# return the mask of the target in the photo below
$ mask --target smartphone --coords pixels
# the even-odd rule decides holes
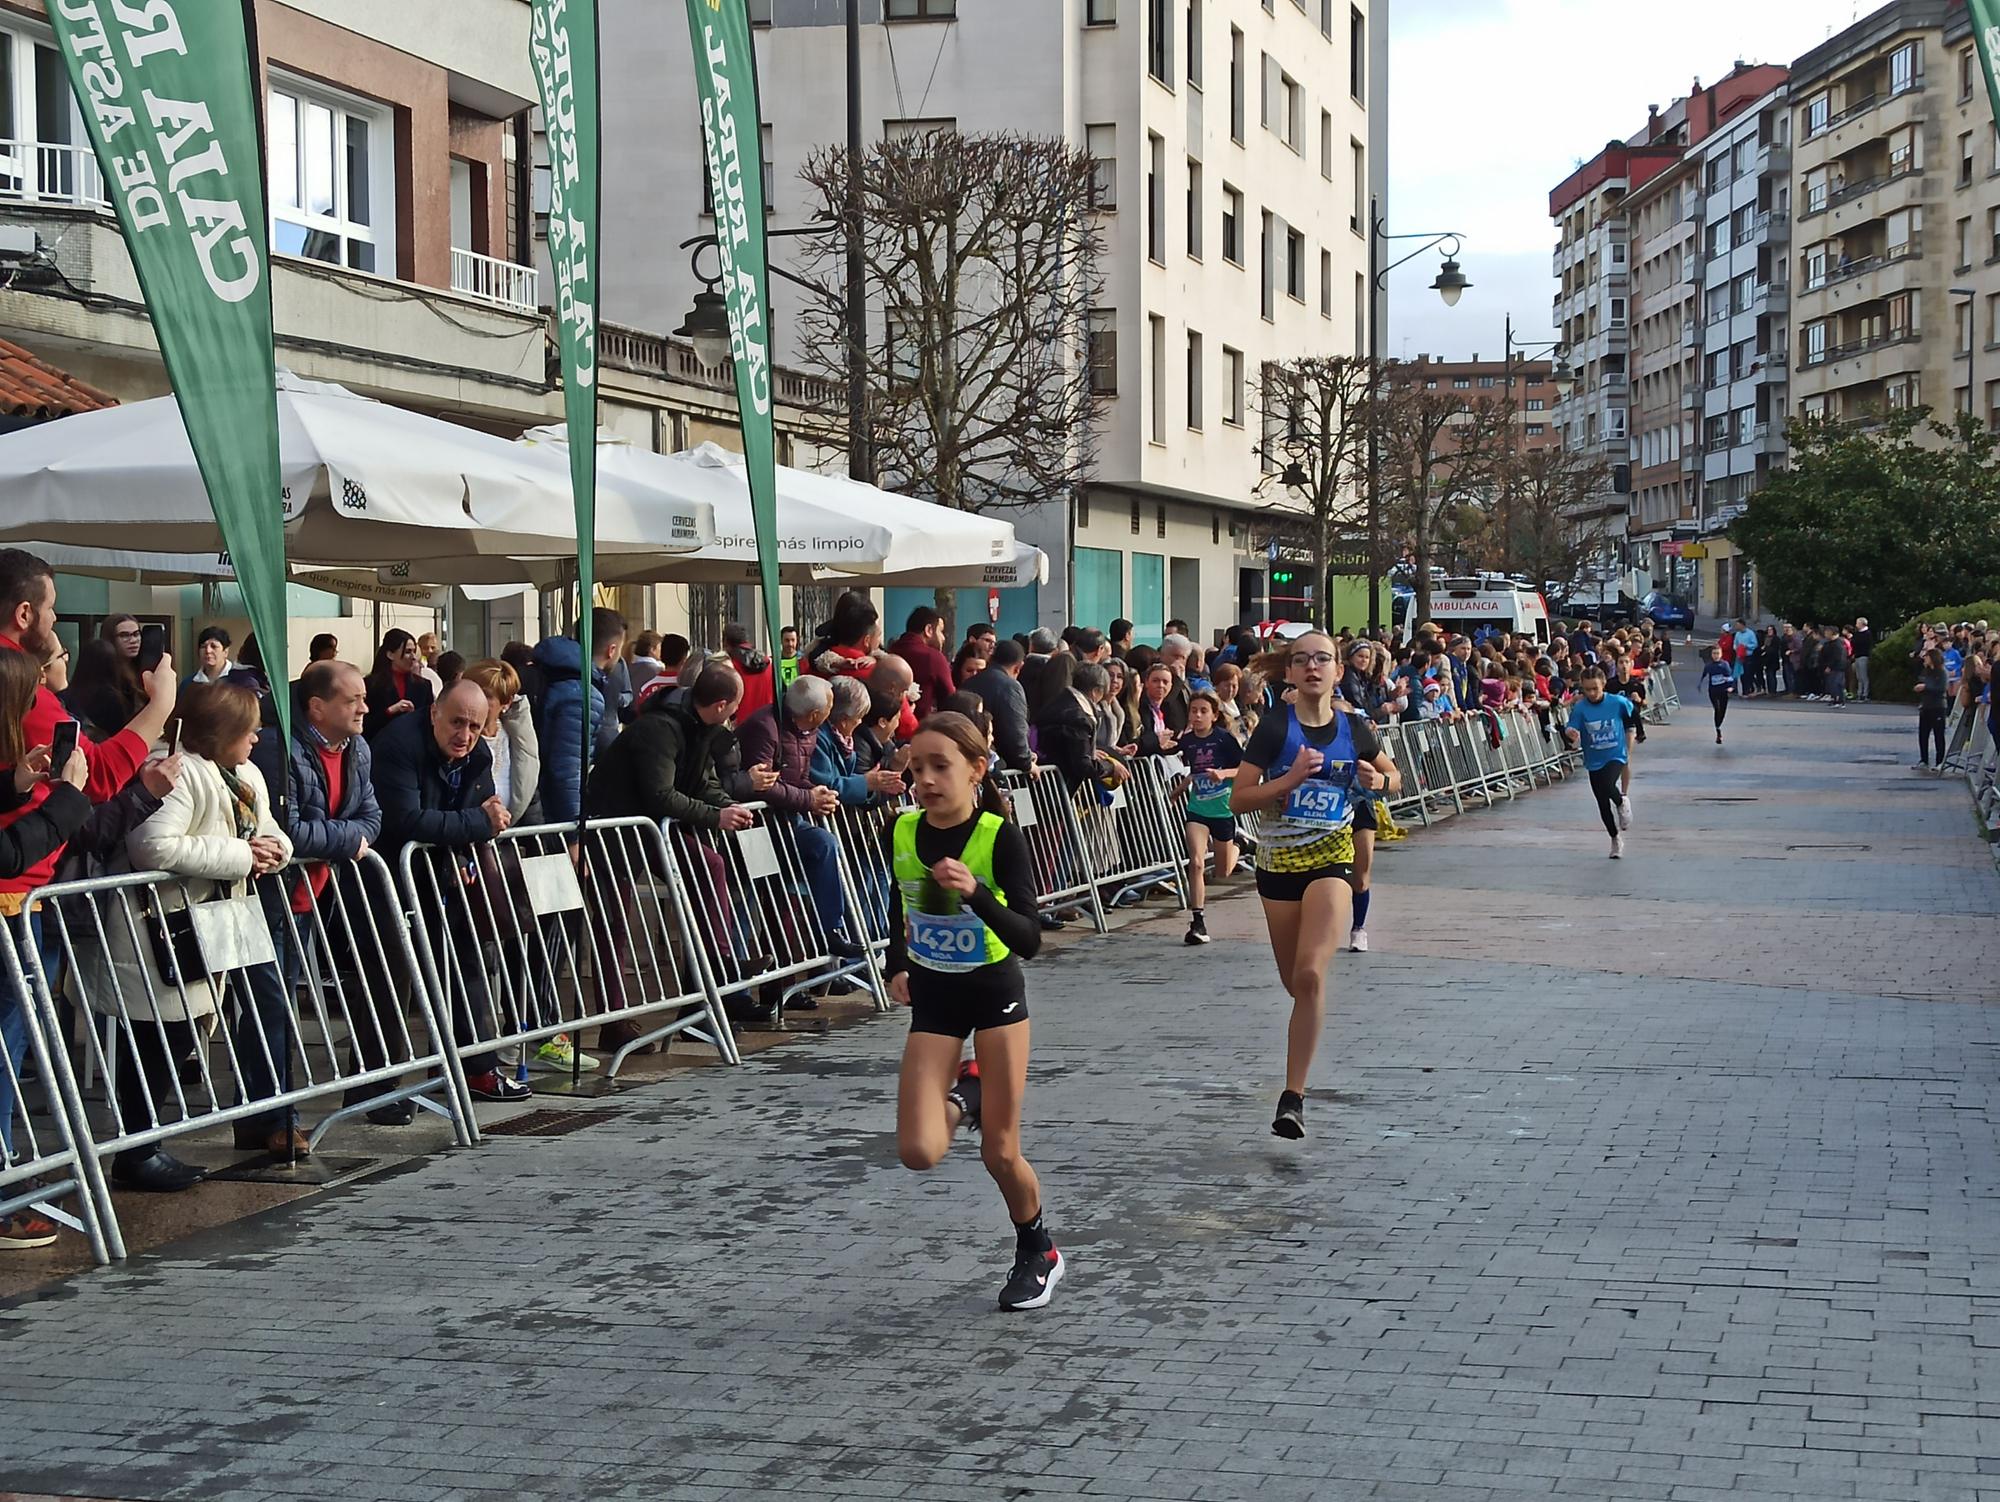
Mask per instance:
[[[181,741],[182,723],[177,716],[167,730],[167,756],[173,756],[179,754]]]
[[[49,773],[50,778],[60,779],[71,757],[78,748],[79,724],[72,718],[57,723],[52,734]]]
[[[136,662],[141,673],[151,673],[159,664],[167,650],[167,635],[165,626],[157,624],[142,625],[140,650]]]

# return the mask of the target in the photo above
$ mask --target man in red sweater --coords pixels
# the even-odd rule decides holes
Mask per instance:
[[[906,621],[906,633],[887,649],[908,663],[919,691],[915,717],[920,721],[927,717],[955,691],[950,662],[943,650],[947,637],[944,617],[932,607],[919,605],[912,610]]]
[[[743,684],[742,701],[736,713],[737,724],[746,721],[759,710],[769,706],[775,699],[775,673],[770,658],[755,649],[750,630],[740,623],[731,622],[723,628],[723,647]]]
[[[0,650],[24,651],[45,663],[61,650],[55,632],[55,590],[52,570],[44,560],[21,549],[0,549]],[[157,669],[145,679],[149,703],[126,729],[102,744],[78,737],[90,769],[84,791],[93,802],[106,801],[121,791],[141,766],[175,706],[177,687],[171,659],[163,657]],[[12,1149],[15,1107],[13,1086],[26,1051],[25,1000],[10,986],[0,985],[0,1037],[12,1072],[0,1071],[0,1147]],[[27,906],[29,893],[49,882],[62,852],[60,847],[24,873],[0,879],[0,918],[13,919]],[[45,686],[39,688],[23,724],[23,744],[29,748],[50,746],[56,725],[71,718],[53,692]],[[54,1226],[35,1211],[0,1217],[0,1251],[48,1244],[55,1236]],[[0,817],[0,828],[7,827],[47,801],[52,787],[46,779],[37,783],[24,803]],[[38,948],[42,945],[40,915],[31,915],[28,926]],[[45,958],[45,970],[59,969],[60,955]]]

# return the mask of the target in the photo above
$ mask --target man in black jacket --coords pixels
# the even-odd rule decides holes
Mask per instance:
[[[472,885],[501,868],[478,860],[478,848],[491,843],[511,822],[508,810],[496,794],[490,755],[481,740],[490,705],[478,683],[462,678],[432,705],[429,715],[406,714],[393,721],[373,742],[374,779],[383,819],[381,853],[392,864],[407,845],[422,844],[413,865],[422,899],[417,906],[443,995],[439,999],[460,1042],[491,1036],[492,1001],[485,978],[481,943],[472,923],[473,906],[487,901]],[[529,1086],[500,1074],[496,1055],[489,1050],[464,1059],[469,1090],[477,1099],[512,1102],[532,1096]],[[490,892],[493,907],[505,912],[508,893]]]
[[[1006,770],[1031,774],[1036,760],[1028,742],[1028,716],[1025,693],[1019,681],[1026,654],[1015,640],[996,641],[986,668],[971,677],[963,687],[980,696],[993,722],[994,748]]]

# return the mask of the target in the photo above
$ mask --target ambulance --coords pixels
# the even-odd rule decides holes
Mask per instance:
[[[1532,586],[1494,574],[1467,578],[1444,578],[1431,591],[1430,617],[1439,627],[1474,638],[1487,628],[1527,637],[1544,644],[1550,641],[1553,627],[1550,612],[1543,594]]]

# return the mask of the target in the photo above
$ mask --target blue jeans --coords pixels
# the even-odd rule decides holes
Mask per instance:
[[[837,846],[829,831],[799,819],[793,825],[809,891],[827,932],[845,931],[847,923],[844,896],[839,875]]]
[[[0,981],[0,1043],[6,1050],[7,1069],[0,1071],[0,1155],[12,1156],[17,1102],[14,1083],[24,1062],[27,1045],[26,1000],[10,981]],[[51,955],[46,947],[41,916],[36,912],[29,917],[29,929],[37,949],[42,954],[45,973],[53,973],[52,966],[60,962],[60,954]],[[0,936],[0,942],[13,943],[12,925],[7,925],[7,932]],[[24,973],[29,967],[24,959],[21,967]]]

